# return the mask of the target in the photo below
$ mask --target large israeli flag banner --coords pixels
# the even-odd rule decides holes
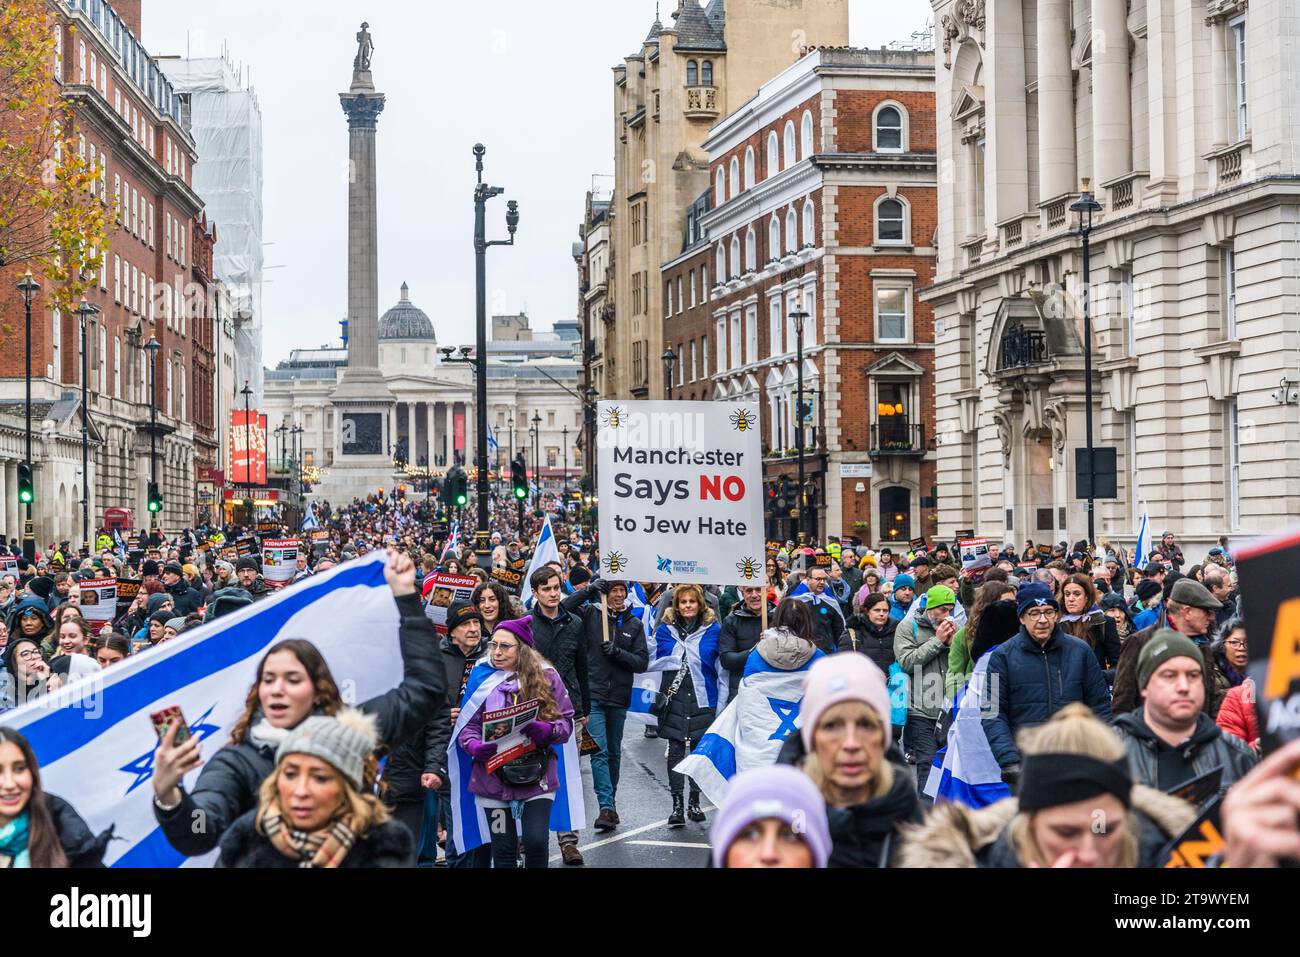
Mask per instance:
[[[532,590],[530,582],[533,573],[552,561],[559,561],[559,555],[549,515],[547,515],[536,545],[533,552],[532,559],[521,586],[520,600],[526,610],[530,607],[532,598]]]
[[[114,825],[116,838],[109,846],[105,862],[114,867],[209,866],[215,854],[187,860],[172,848],[156,824],[153,812],[152,764],[158,741],[149,714],[179,704],[193,734],[202,741],[205,761],[224,745],[243,710],[260,659],[273,644],[292,637],[311,641],[322,653],[346,703],[359,704],[396,686],[402,680],[398,610],[384,576],[385,553],[376,552],[303,582],[38,700],[0,715],[0,722],[21,731],[35,748],[45,789],[69,801],[96,834]],[[200,768],[187,775],[184,784],[192,788]]]
[[[826,656],[819,651],[802,667],[794,671],[776,669],[755,650],[750,652],[736,696],[715,720],[692,753],[673,769],[691,778],[714,804],[719,806],[725,798],[730,779],[742,771],[774,764],[786,739],[799,730],[801,706],[808,670],[817,659]]]
[[[459,746],[458,737],[475,713],[481,709],[492,691],[512,673],[494,668],[485,658],[472,670],[460,703],[460,713],[453,729],[448,751],[448,758],[453,824],[452,834],[456,849],[462,854],[490,842],[490,831],[485,810],[479,806],[469,788],[473,759]],[[576,730],[563,744],[552,744],[551,749],[557,759],[558,788],[552,805],[549,830],[559,832],[577,831],[585,827],[585,810]]]
[[[999,766],[990,748],[981,720],[989,709],[996,706],[997,694],[989,686],[988,668],[990,656],[987,651],[981,657],[965,688],[958,694],[954,720],[948,734],[947,747],[936,754],[925,792],[933,800],[960,803],[979,809],[1011,795],[1010,789],[1002,780]]]

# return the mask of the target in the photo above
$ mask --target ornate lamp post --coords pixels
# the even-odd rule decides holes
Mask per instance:
[[[89,495],[88,414],[88,358],[87,319],[100,312],[99,308],[91,304],[83,297],[80,302],[76,311],[80,321],[81,365],[81,403],[82,465],[82,496],[81,500],[82,512],[83,539],[89,554],[91,547],[89,532]]]
[[[31,343],[32,307],[34,299],[42,287],[34,280],[30,268],[16,286],[23,296],[25,309],[25,353],[26,357],[25,376],[26,388],[25,467],[27,477],[32,479],[32,347]],[[35,544],[32,508],[34,493],[25,501],[26,509],[23,538],[23,555],[30,564],[35,561]]]
[[[1095,470],[1093,440],[1093,403],[1092,346],[1090,304],[1090,233],[1093,227],[1093,216],[1102,209],[1090,190],[1090,178],[1083,178],[1080,198],[1070,205],[1070,210],[1078,214],[1078,232],[1082,239],[1082,290],[1085,391],[1085,437],[1089,474],[1087,505],[1088,542],[1090,546],[1095,542],[1094,499],[1095,489]]]

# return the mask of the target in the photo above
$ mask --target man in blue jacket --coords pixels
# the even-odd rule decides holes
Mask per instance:
[[[1085,642],[1061,631],[1058,623],[1060,608],[1050,588],[1038,581],[1022,584],[1017,593],[1017,609],[1022,629],[990,654],[988,687],[997,700],[996,714],[981,720],[988,742],[1008,784],[1018,783],[1021,757],[1014,740],[1020,728],[1047,722],[1056,711],[1073,702],[1083,702],[1108,724],[1111,720],[1110,693],[1095,655]]]

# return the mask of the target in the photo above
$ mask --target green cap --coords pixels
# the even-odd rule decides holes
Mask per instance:
[[[944,606],[954,606],[957,602],[952,589],[943,585],[934,585],[926,592],[926,610]]]
[[[1198,647],[1191,639],[1172,629],[1163,628],[1156,631],[1141,649],[1138,660],[1138,688],[1144,690],[1154,672],[1165,662],[1176,657],[1186,657],[1194,660],[1204,666],[1204,657]]]

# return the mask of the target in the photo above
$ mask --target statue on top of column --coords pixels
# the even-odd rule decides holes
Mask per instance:
[[[374,45],[372,38],[368,30],[369,22],[362,22],[360,31],[356,36],[359,46],[358,52],[354,62],[354,69],[360,71],[368,71],[370,68]]]

